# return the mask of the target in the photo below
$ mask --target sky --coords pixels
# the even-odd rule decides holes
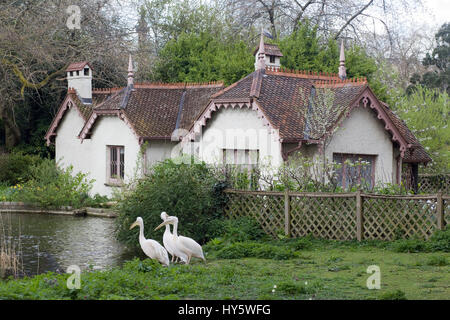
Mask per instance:
[[[450,0],[422,0],[424,6],[430,13],[424,13],[425,17],[431,17],[430,23],[433,24],[433,21],[436,25],[440,26],[446,22],[450,22]],[[417,18],[420,20],[420,14]]]

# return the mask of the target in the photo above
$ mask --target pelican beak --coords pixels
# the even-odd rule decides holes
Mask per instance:
[[[155,231],[166,225],[170,223],[170,221],[167,221],[167,220],[163,222],[158,226],[154,229]]]
[[[135,222],[130,226],[130,230],[137,226],[138,224],[139,223]]]

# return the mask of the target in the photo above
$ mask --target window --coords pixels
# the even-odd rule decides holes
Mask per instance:
[[[229,165],[238,166],[242,168],[249,170],[256,168],[258,164],[259,150],[230,149],[223,149],[223,161],[225,165]]]
[[[70,75],[72,78],[73,75],[73,71],[70,71]]]
[[[275,56],[271,55],[270,58],[270,63],[275,63]]]
[[[259,179],[257,174],[257,170],[259,161],[259,150],[235,149],[223,149],[223,163],[225,167],[226,173],[227,176],[231,174],[236,175],[236,180],[240,186],[236,186],[241,188],[252,187],[250,188],[256,187]]]
[[[89,76],[89,68],[84,68],[84,76]]]
[[[79,71],[80,70],[76,71],[76,75],[79,76]]]
[[[333,161],[342,165],[337,172],[337,184],[345,189],[350,189],[355,186],[359,185],[363,188],[371,190],[374,186],[375,160],[376,156],[371,155],[345,154],[335,153],[333,156]]]
[[[108,149],[108,179],[107,179],[109,183],[117,184],[122,182],[124,178],[124,146],[108,146],[107,151]]]

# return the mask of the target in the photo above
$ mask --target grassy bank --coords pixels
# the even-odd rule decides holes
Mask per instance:
[[[148,259],[142,260],[137,259],[125,263],[124,267],[103,271],[82,272],[81,277],[81,290],[66,289],[66,281],[69,275],[49,273],[30,278],[0,281],[0,299],[405,299],[448,299],[450,295],[450,253],[441,251],[435,252],[403,252],[401,244],[340,242],[299,240],[227,243],[216,240],[204,246],[208,262],[195,261],[192,265],[173,265],[168,268],[162,267],[157,263]],[[378,265],[381,270],[381,290],[367,290],[366,282],[369,275],[366,271],[369,265]],[[237,259],[230,259],[232,256],[245,256]]]

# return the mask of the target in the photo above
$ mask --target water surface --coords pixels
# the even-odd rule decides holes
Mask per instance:
[[[23,265],[23,270],[26,275],[34,275],[49,271],[58,272],[66,272],[67,267],[71,265],[78,265],[83,271],[89,268],[98,269],[106,269],[110,267],[120,266],[124,261],[133,258],[133,253],[115,239],[114,226],[114,219],[94,217],[80,217],[56,215],[21,213],[14,213],[8,214],[2,213],[0,217],[0,240],[6,236],[7,241],[11,241],[19,247],[20,255]]]

